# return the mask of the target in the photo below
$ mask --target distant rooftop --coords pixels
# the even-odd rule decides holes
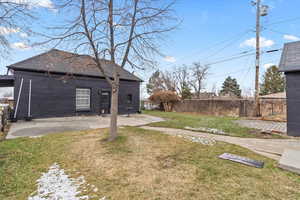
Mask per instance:
[[[279,71],[283,72],[300,71],[300,41],[296,42],[286,43],[283,50],[279,67]]]
[[[262,99],[286,99],[286,92],[282,92],[278,93],[275,93],[267,95],[261,96],[259,97]]]

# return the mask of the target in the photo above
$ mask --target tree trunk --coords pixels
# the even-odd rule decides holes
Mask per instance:
[[[118,135],[117,131],[117,127],[118,109],[118,105],[119,87],[119,74],[117,71],[117,69],[115,69],[114,76],[114,80],[111,87],[112,87],[111,102],[111,113],[110,126],[109,141],[112,141],[116,139]]]

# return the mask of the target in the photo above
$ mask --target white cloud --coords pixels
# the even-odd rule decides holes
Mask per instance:
[[[270,47],[274,45],[276,43],[272,40],[270,40],[263,37],[261,37],[260,40],[260,47],[262,48],[266,47]],[[246,46],[255,48],[256,46],[256,38],[252,37],[254,38],[251,38],[247,40],[246,39],[243,43],[242,42],[240,46],[243,47],[245,47]]]
[[[273,63],[267,63],[262,66],[266,69],[268,69],[270,67],[276,65]]]
[[[18,28],[9,28],[1,26],[0,27],[0,35],[8,35],[13,33],[17,33],[21,30]]]
[[[292,35],[284,35],[283,37],[285,40],[296,41],[300,40],[300,38],[296,36]]]
[[[176,62],[176,58],[171,56],[166,56],[162,59],[164,59],[164,61],[172,63],[175,63]]]
[[[28,50],[32,48],[29,46],[29,45],[22,42],[18,42],[11,44],[11,47],[15,49],[24,50]]]
[[[27,38],[28,36],[28,34],[26,33],[20,33],[20,36],[23,38]]]
[[[52,1],[50,0],[6,0],[9,2],[19,3],[26,4],[31,7],[39,7],[51,9],[54,9],[54,5]]]
[[[30,0],[37,3],[35,4],[39,6],[41,7],[54,9],[52,8],[54,8],[54,6],[51,0]]]

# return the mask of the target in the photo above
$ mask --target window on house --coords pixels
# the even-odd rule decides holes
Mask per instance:
[[[132,104],[132,99],[133,101],[132,94],[128,94],[127,97],[127,102],[128,104]]]
[[[90,89],[82,88],[76,88],[76,110],[90,110],[90,95],[91,91]]]

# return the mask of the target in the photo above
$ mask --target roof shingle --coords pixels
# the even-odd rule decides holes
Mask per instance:
[[[73,75],[79,75],[99,77],[104,77],[103,73],[98,69],[94,60],[91,56],[87,55],[81,55],[63,51],[55,49],[53,49],[47,52],[8,66],[9,69],[26,70],[44,72],[63,73]],[[109,61],[105,60],[101,60],[102,65],[106,74],[110,77],[113,77],[113,69],[116,65],[119,69],[120,75],[120,79],[127,80],[138,81],[142,81],[141,79],[117,65]]]
[[[279,71],[283,72],[300,71],[300,41],[296,42],[286,43],[283,50],[279,67]]]

